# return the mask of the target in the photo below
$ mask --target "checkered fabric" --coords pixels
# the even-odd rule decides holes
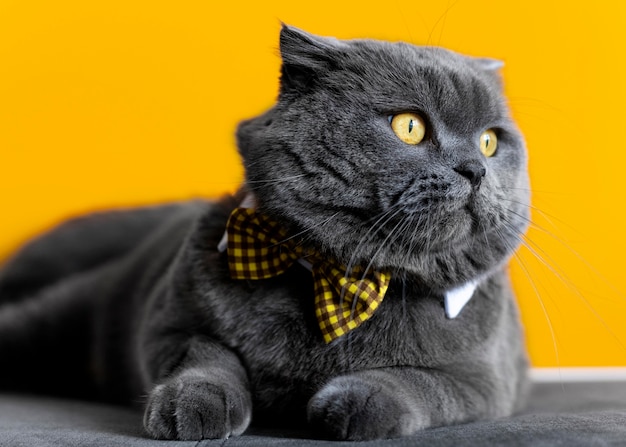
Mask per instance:
[[[236,208],[231,214],[227,224],[227,246],[230,274],[233,279],[246,279],[253,280],[264,279],[279,275],[289,268],[294,262],[301,257],[301,251],[291,240],[287,240],[287,236],[277,223],[270,220],[261,214],[250,208]]]
[[[326,344],[330,342],[358,326],[371,317],[382,301],[387,290],[390,278],[389,274],[381,272],[366,273],[363,268],[353,268],[348,276],[345,268],[332,262],[316,264],[313,269],[316,316]]]
[[[232,213],[227,224],[227,248],[230,273],[232,278],[254,280],[268,278],[282,274],[299,259],[304,258],[311,263],[314,285],[316,316],[325,342],[328,343],[354,329],[371,317],[383,299],[388,287],[390,275],[386,273],[366,271],[359,267],[352,269],[349,275],[345,268],[333,260],[325,259],[316,253],[304,251],[295,239],[289,239],[285,231],[275,222],[251,208],[236,208]]]

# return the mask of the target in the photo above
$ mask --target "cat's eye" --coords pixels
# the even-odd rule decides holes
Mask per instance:
[[[389,117],[390,124],[393,131],[403,142],[412,145],[416,145],[422,141],[424,137],[426,129],[424,120],[417,113],[408,112],[395,115]]]
[[[480,139],[480,144],[479,144],[481,152],[487,157],[490,157],[494,155],[497,149],[497,138],[496,134],[493,129],[488,129],[481,134]]]

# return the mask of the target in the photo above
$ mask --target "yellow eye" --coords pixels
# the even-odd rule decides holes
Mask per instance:
[[[486,157],[490,157],[494,155],[497,149],[497,137],[495,133],[492,129],[488,129],[481,134],[480,139],[480,150]]]
[[[425,122],[418,114],[409,112],[407,113],[403,113],[390,117],[390,121],[391,127],[395,134],[404,142],[412,145],[416,145],[423,140],[425,133]]]

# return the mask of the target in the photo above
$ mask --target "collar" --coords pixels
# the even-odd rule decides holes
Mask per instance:
[[[444,293],[444,305],[447,318],[452,319],[457,317],[472,297],[479,283],[478,279],[472,280],[462,285]]]
[[[476,289],[482,280],[478,278],[469,281],[448,291],[444,292],[444,304],[445,314],[448,319],[453,319],[457,317],[472,297]],[[253,193],[247,193],[239,207],[242,208],[256,208],[256,199]],[[219,252],[225,252],[227,248],[228,240],[227,232],[225,231],[218,245]],[[311,263],[301,257],[298,262],[310,271],[312,270]]]

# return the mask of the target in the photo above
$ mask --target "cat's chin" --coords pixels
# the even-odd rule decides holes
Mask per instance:
[[[448,252],[452,250],[469,248],[476,236],[476,218],[468,207],[462,207],[452,212],[446,211],[423,213],[404,213],[383,227],[379,227],[363,224],[362,229],[353,222],[335,225],[332,231],[316,232],[315,236],[307,239],[313,249],[319,249],[346,265],[370,265],[376,268],[388,268],[405,270],[407,264],[420,264],[423,258],[427,258],[436,253]]]
[[[474,210],[465,207],[463,210],[443,216],[439,214],[437,222],[432,215],[431,225],[421,228],[412,235],[410,231],[401,231],[396,234],[390,232],[369,244],[357,246],[346,244],[336,245],[348,265],[367,265],[375,269],[393,271],[405,277],[407,273],[416,278],[424,285],[435,290],[445,290],[477,277],[482,277],[506,263],[516,245],[502,239],[504,233],[508,231],[523,232],[523,228],[507,230],[484,215],[482,219],[478,218]],[[344,240],[355,240],[349,237]],[[358,256],[353,255],[358,252]]]
[[[425,253],[444,250],[453,245],[467,244],[475,231],[475,227],[478,218],[470,206],[461,206],[442,208],[431,210],[427,213],[406,213],[403,235],[398,240],[399,244],[419,253]],[[413,231],[406,231],[406,228],[413,229]]]

